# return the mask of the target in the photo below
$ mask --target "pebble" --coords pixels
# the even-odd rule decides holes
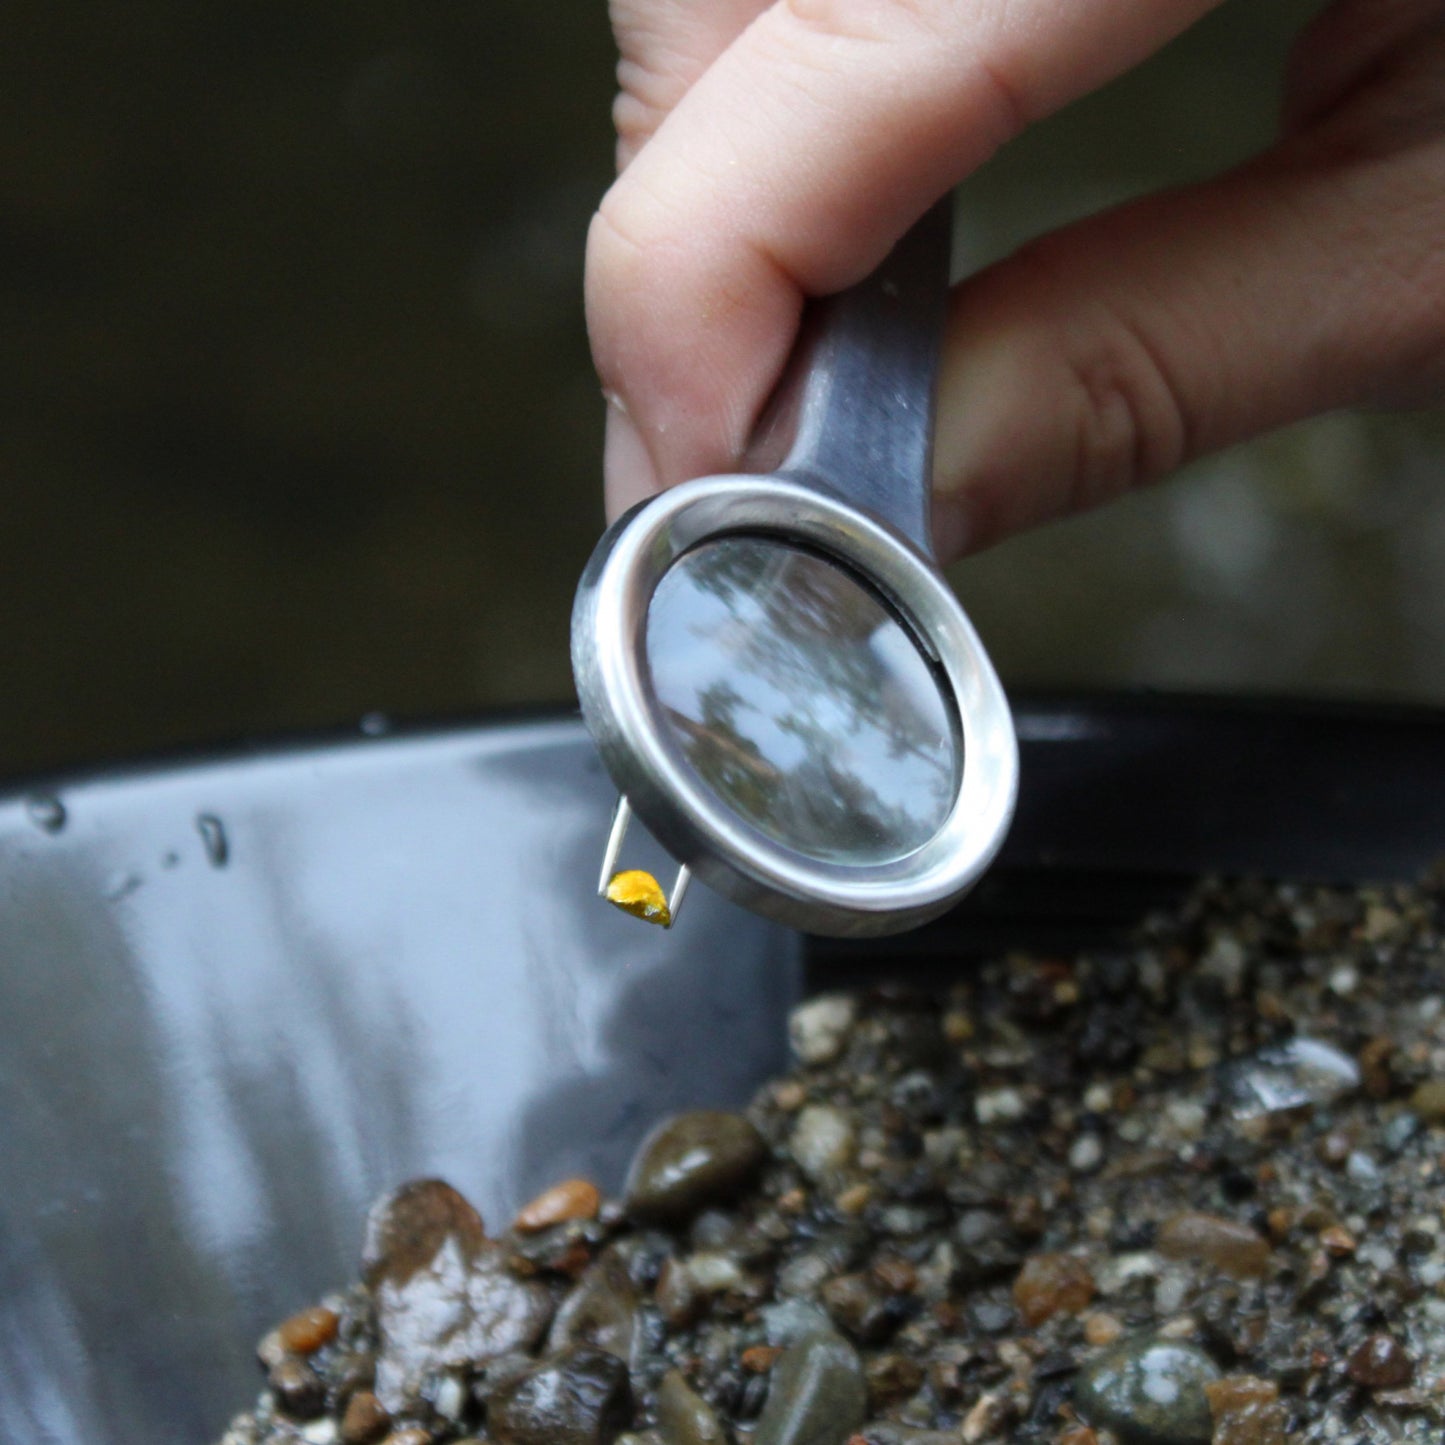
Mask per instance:
[[[829,1280],[821,1287],[820,1296],[834,1322],[846,1333],[861,1344],[874,1345],[882,1343],[892,1335],[901,1322],[902,1317],[897,1307],[897,1296],[886,1291],[868,1274],[847,1274]]]
[[[583,1179],[570,1179],[543,1191],[519,1211],[512,1226],[517,1232],[528,1233],[539,1232],[557,1224],[577,1220],[594,1219],[597,1215],[601,1202],[600,1190],[593,1183]]]
[[[1079,1376],[1073,1397],[1078,1411],[1092,1426],[1113,1430],[1125,1445],[1212,1445],[1213,1421],[1206,1386],[1220,1379],[1220,1372],[1209,1357],[1193,1345],[1146,1338],[1125,1343],[1094,1361]]]
[[[805,1002],[793,1010],[789,1020],[789,1038],[794,1054],[802,1064],[816,1066],[834,1062],[841,1054],[857,1015],[857,999],[847,994],[824,994]]]
[[[1104,1155],[1103,1144],[1098,1134],[1091,1131],[1079,1135],[1071,1145],[1068,1156],[1069,1165],[1076,1173],[1087,1174],[1096,1171],[1102,1164]]]
[[[338,1317],[334,1311],[323,1306],[316,1306],[301,1311],[285,1320],[277,1329],[280,1344],[289,1352],[305,1355],[314,1353],[335,1338],[338,1326]]]
[[[371,1391],[358,1391],[351,1396],[342,1418],[340,1436],[345,1445],[373,1445],[387,1433],[391,1424],[390,1414]]]
[[[296,1358],[291,1358],[282,1361],[268,1372],[267,1382],[285,1412],[297,1420],[310,1420],[321,1414],[325,1408],[326,1392],[324,1382],[306,1362]]]
[[[403,1413],[430,1376],[448,1369],[475,1366],[510,1351],[532,1348],[550,1325],[554,1307],[550,1293],[541,1283],[519,1279],[508,1270],[503,1249],[485,1238],[479,1216],[458,1192],[438,1180],[427,1180],[394,1192],[372,1210],[367,1226],[363,1266],[373,1290],[379,1340],[375,1392],[392,1414]]]
[[[852,1161],[855,1144],[854,1130],[847,1114],[841,1109],[826,1105],[810,1105],[801,1110],[789,1139],[789,1150],[802,1172],[815,1182],[823,1182]]]
[[[1272,1257],[1272,1249],[1268,1241],[1250,1226],[1220,1216],[1198,1211],[1183,1211],[1170,1217],[1160,1228],[1156,1245],[1160,1253],[1170,1258],[1206,1264],[1232,1277],[1241,1279],[1260,1277],[1268,1271]]]
[[[862,1366],[854,1349],[839,1337],[830,1333],[812,1335],[787,1348],[773,1369],[769,1392],[753,1438],[753,1445],[840,1445],[864,1423],[866,1408],[866,1385]]]
[[[1287,1412],[1279,1401],[1279,1389],[1273,1382],[1251,1376],[1230,1376],[1204,1386],[1214,1421],[1214,1434],[1210,1445],[1286,1445]]]
[[[579,1345],[537,1364],[488,1399],[488,1436],[499,1445],[610,1445],[631,1422],[632,1402],[627,1367],[610,1353]]]
[[[691,1388],[678,1370],[672,1370],[665,1375],[657,1391],[654,1411],[659,1436],[664,1445],[725,1445],[727,1437],[715,1411]]]
[[[1350,1355],[1347,1362],[1347,1373],[1354,1382],[1371,1390],[1396,1389],[1411,1383],[1415,1372],[1414,1362],[1402,1344],[1390,1334],[1376,1333],[1366,1338]]]
[[[1030,1255],[1013,1284],[1013,1298],[1024,1325],[1033,1328],[1060,1313],[1078,1314],[1086,1308],[1093,1298],[1096,1286],[1093,1275],[1086,1262],[1077,1256],[1060,1253]]]
[[[1361,1071],[1355,1059],[1329,1043],[1300,1035],[1279,1045],[1268,1047],[1232,1068],[1229,1080],[1235,1118],[1240,1119],[1311,1105],[1327,1104],[1352,1092],[1361,1085]]]
[[[974,1101],[975,1116],[980,1124],[990,1126],[995,1124],[1016,1122],[1024,1118],[1027,1112],[1027,1102],[1015,1088],[1001,1088],[980,1093]]]
[[[638,1219],[672,1225],[682,1223],[706,1206],[733,1197],[753,1181],[767,1156],[766,1146],[754,1126],[738,1114],[716,1111],[693,1111],[665,1120],[646,1137],[634,1158],[624,1191],[629,1212]]]
[[[576,1345],[588,1345],[607,1352],[625,1361],[631,1358],[639,1301],[626,1264],[615,1248],[609,1248],[586,1270],[556,1313],[547,1338],[547,1350],[558,1351]]]
[[[1438,1123],[1445,1122],[1445,1079],[1431,1079],[1420,1084],[1411,1095],[1410,1106],[1412,1112],[1429,1123]]]

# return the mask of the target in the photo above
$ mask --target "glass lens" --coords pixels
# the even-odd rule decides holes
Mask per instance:
[[[931,839],[947,816],[957,791],[961,747],[951,704],[911,636],[874,593],[833,562],[765,538],[736,535],[704,544],[680,558],[662,578],[649,608],[646,648],[656,694],[685,757],[718,797],[772,839],[815,860],[868,866],[903,858]]]

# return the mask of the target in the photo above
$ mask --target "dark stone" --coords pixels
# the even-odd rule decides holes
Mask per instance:
[[[550,1353],[575,1345],[589,1345],[608,1352],[625,1361],[631,1358],[639,1302],[625,1260],[616,1249],[608,1249],[589,1267],[559,1308],[548,1336],[547,1348]]]
[[[1211,1445],[1214,1421],[1204,1386],[1221,1378],[1217,1367],[1201,1350],[1183,1343],[1147,1338],[1128,1342],[1093,1361],[1079,1376],[1073,1398],[1079,1413],[1089,1424],[1113,1430],[1124,1445]]]
[[[309,1420],[318,1417],[325,1410],[326,1392],[324,1383],[311,1366],[302,1360],[291,1358],[282,1361],[269,1371],[267,1381],[282,1410],[294,1419]]]
[[[628,1211],[638,1218],[673,1224],[684,1222],[704,1207],[736,1195],[756,1177],[767,1156],[766,1145],[754,1127],[740,1115],[717,1111],[695,1111],[667,1119],[646,1137],[633,1160],[625,1189]]]
[[[881,1344],[893,1334],[907,1314],[910,1302],[884,1290],[868,1274],[850,1274],[833,1278],[822,1286],[821,1297],[834,1322],[860,1343],[867,1345]]]
[[[1354,1382],[1369,1389],[1395,1389],[1410,1384],[1414,1376],[1414,1362],[1402,1344],[1389,1334],[1377,1333],[1367,1337],[1348,1359],[1347,1372]]]
[[[654,1410],[658,1432],[664,1445],[725,1445],[727,1437],[715,1411],[691,1389],[679,1371],[673,1369],[665,1375],[657,1391]]]
[[[627,1367],[611,1353],[580,1345],[540,1363],[488,1399],[487,1435],[499,1445],[609,1445],[632,1421],[632,1400]]]
[[[866,1416],[866,1386],[862,1367],[854,1348],[835,1335],[818,1333],[787,1349],[774,1367],[769,1394],[753,1438],[753,1445],[839,1445],[857,1431]]]
[[[366,1284],[374,1289],[384,1281],[403,1286],[416,1271],[428,1267],[448,1240],[454,1241],[461,1254],[471,1257],[487,1243],[482,1218],[464,1196],[442,1180],[425,1179],[408,1182],[376,1202],[367,1217],[362,1255],[362,1273]]]

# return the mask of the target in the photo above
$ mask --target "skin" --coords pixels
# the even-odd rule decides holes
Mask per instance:
[[[1150,197],[1049,235],[954,289],[942,374],[934,482],[936,541],[945,560],[1160,478],[1192,458],[1311,414],[1352,404],[1422,405],[1445,397],[1445,0],[1336,0],[1300,37],[1291,56],[1279,142],[1246,166],[1204,184]],[[791,348],[804,298],[842,289],[869,273],[924,209],[1022,129],[1140,62],[1213,7],[1207,0],[611,0],[619,51],[618,172],[588,235],[587,310],[594,357],[609,405],[605,474],[609,513],[692,476],[733,470]]]

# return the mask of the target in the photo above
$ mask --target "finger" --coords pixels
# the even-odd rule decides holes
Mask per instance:
[[[955,294],[940,390],[940,425],[935,456],[935,518],[940,546],[955,555],[1160,477],[1189,459],[1319,411],[1391,395],[1445,394],[1445,172],[1445,142],[1438,137],[1384,153],[1373,147],[1350,155],[1339,132],[1313,134],[1228,177],[1201,187],[1141,202],[1050,236],[963,286]]]
[[[618,170],[623,169],[696,80],[768,4],[769,0],[614,0],[611,9],[613,27],[620,53],[618,72],[619,93],[612,112],[616,131]]]
[[[803,295],[835,292],[868,272],[926,207],[1021,127],[1135,63],[1212,6],[1212,0],[877,0],[776,0],[694,83],[605,197],[589,238],[587,300],[594,355],[605,386],[624,403],[613,427],[635,431],[634,444],[613,454],[642,449],[650,463],[649,485],[728,468],[739,453],[790,348]],[[609,476],[614,493],[631,483]]]

